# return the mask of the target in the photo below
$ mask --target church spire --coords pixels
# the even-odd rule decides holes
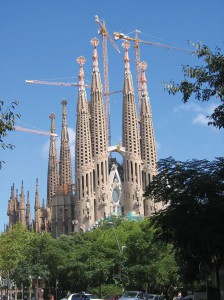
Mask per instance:
[[[36,179],[36,184],[35,199],[35,211],[39,209],[40,207],[39,192],[39,188],[38,179]]]
[[[13,182],[13,185],[11,187],[11,191],[10,200],[9,198],[8,203],[7,214],[9,218],[9,222],[8,226],[11,228],[17,221],[18,223],[19,217],[19,205],[18,198],[17,194],[15,197],[15,187]]]
[[[55,118],[55,114],[53,112],[50,116],[51,122],[51,132],[52,134],[50,140],[49,154],[48,165],[47,185],[47,207],[50,207],[52,203],[52,198],[56,195],[58,187],[59,181],[58,162],[56,146],[55,135],[54,136],[55,130],[55,126],[54,122]]]
[[[91,44],[93,47],[93,53],[92,58],[93,62],[92,79],[92,83],[91,81],[92,87],[91,85],[92,92],[100,92],[102,95],[102,87],[100,75],[99,70],[98,62],[98,58],[97,47],[99,43],[99,41],[97,38],[93,38],[92,40],[91,38]]]
[[[128,52],[130,46],[129,42],[125,41],[122,45],[125,50],[124,60],[125,68],[124,78],[123,97],[123,144],[126,152],[130,153],[139,158],[140,156],[139,138],[138,131],[138,122],[135,102],[134,95],[134,90],[132,77],[130,69],[130,63]]]
[[[132,77],[130,69],[130,61],[128,53],[128,50],[130,46],[129,42],[125,41],[122,45],[125,50],[124,61],[124,68],[125,66],[124,75],[123,98],[123,127],[122,135],[123,147],[125,147],[125,151],[123,163],[124,167],[124,212],[136,210],[139,214],[143,214],[142,192],[141,173],[142,168],[141,163],[142,163],[140,153],[139,135],[138,126],[138,121],[135,102],[134,95],[134,90]]]
[[[75,151],[76,163],[75,167],[76,189],[76,194],[77,206],[76,217],[78,221],[79,219],[78,228],[85,230],[88,228],[90,218],[93,218],[94,207],[93,190],[93,164],[91,143],[90,126],[90,115],[89,115],[87,98],[84,83],[84,73],[83,66],[85,62],[85,58],[81,56],[77,60],[79,67],[79,85],[77,107],[76,132],[76,142]]]
[[[147,62],[140,62],[141,76],[141,88],[142,92],[141,99],[141,112],[140,116],[141,120],[141,152],[143,163],[143,189],[145,189],[152,179],[153,175],[156,175],[157,171],[156,165],[157,161],[157,157],[155,140],[154,133],[151,110],[150,101],[147,88],[147,82],[145,72],[147,68]]]
[[[93,57],[92,55],[93,63],[92,75],[91,92],[91,127],[92,149],[94,164],[95,171],[94,182],[94,188],[96,195],[96,199],[97,207],[95,211],[96,215],[96,219],[102,218],[109,214],[110,210],[109,196],[109,192],[107,191],[109,170],[108,172],[108,146],[107,129],[106,120],[103,103],[102,88],[101,80],[100,75],[98,64],[98,58],[97,47],[99,43],[98,38],[94,38],[90,41],[93,47]]]
[[[13,198],[14,200],[15,196],[15,191],[14,182],[13,185],[11,187],[11,198]]]
[[[26,225],[28,229],[30,229],[31,221],[31,216],[30,205],[29,190],[27,193],[27,197],[26,212]]]
[[[62,105],[62,127],[61,138],[60,153],[59,174],[59,193],[66,194],[68,193],[69,189],[69,187],[72,183],[72,173],[71,160],[71,156],[69,144],[69,138],[67,126],[67,113],[66,108],[67,102],[64,98],[61,103]]]
[[[35,232],[40,232],[40,228],[41,224],[40,219],[40,213],[41,215],[40,207],[39,190],[38,179],[36,179],[36,184],[35,201]]]
[[[22,183],[21,192],[20,196],[19,209],[19,222],[24,226],[26,225],[25,218],[25,198],[24,191],[23,180]]]
[[[126,41],[122,43],[122,47],[125,49],[124,60],[125,72],[124,85],[123,90],[123,94],[133,94],[134,96],[134,88],[133,81],[130,68],[130,62],[128,50],[130,47],[130,43],[127,41]]]

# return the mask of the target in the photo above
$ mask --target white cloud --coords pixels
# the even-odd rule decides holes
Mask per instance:
[[[182,104],[174,108],[174,112],[177,113],[182,111],[193,112],[201,112],[203,110],[201,106],[195,103],[184,103],[186,104]]]
[[[206,125],[206,126],[208,125],[208,121],[209,121],[207,117],[203,114],[199,114],[194,118],[193,119],[193,124],[197,124]]]
[[[76,134],[75,130],[72,128],[68,128],[69,140],[70,146],[71,156],[72,160],[74,160],[75,154],[75,148]]]
[[[177,113],[181,111],[198,112],[198,113],[200,112],[207,115],[207,114],[211,114],[214,110],[217,105],[212,103],[203,103],[199,104],[192,102],[188,103],[186,103],[178,106],[174,108],[174,112]]]
[[[161,149],[161,145],[156,139],[156,147],[157,151],[160,151]]]
[[[209,118],[208,120],[207,116],[211,114],[213,114],[212,113],[217,105],[209,103],[201,103],[199,104],[191,102],[192,103],[186,103],[174,108],[174,112],[177,113],[182,112],[180,111],[188,112],[192,114],[192,123],[194,124],[198,124],[206,126],[208,125]]]
[[[40,153],[41,151],[41,157],[46,159],[47,157],[48,159],[49,151],[50,137],[41,147]]]

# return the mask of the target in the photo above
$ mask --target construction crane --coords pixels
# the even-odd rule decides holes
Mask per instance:
[[[58,82],[51,81],[35,80],[25,80],[26,83],[31,84],[42,84],[47,85],[64,86],[68,87],[73,86],[79,86],[79,84],[78,83],[74,83]],[[108,93],[109,95],[122,92],[122,90],[118,90],[120,91],[115,91]],[[91,88],[91,86],[89,85],[83,85],[87,88]]]
[[[25,80],[26,83],[31,84],[43,84],[48,85],[63,86],[79,86],[79,84],[77,83],[73,83],[57,82],[51,81],[35,80]],[[86,85],[85,86],[85,87],[89,88],[92,86]]]
[[[41,135],[52,136],[57,137],[58,135],[54,133],[42,131],[36,130],[31,129],[18,126],[17,126],[12,127],[16,130],[26,132],[37,134]]]
[[[117,40],[119,39],[134,42],[135,57],[136,71],[137,92],[138,96],[138,111],[140,115],[141,107],[141,83],[140,76],[141,78],[140,65],[139,67],[140,61],[140,49],[139,45],[140,43],[147,44],[153,46],[160,47],[168,49],[175,50],[183,51],[187,53],[192,53],[192,51],[185,49],[160,43],[142,40],[138,38],[138,33],[140,33],[140,31],[139,30],[135,30],[135,37],[133,38],[126,35],[122,33],[114,32],[114,39]]]
[[[98,16],[96,14],[95,19],[95,21],[99,24],[100,28],[98,32],[98,33],[102,35],[102,44],[103,64],[103,76],[104,86],[103,84],[104,90],[104,98],[105,112],[107,121],[107,125],[108,141],[109,146],[111,146],[111,137],[110,118],[110,100],[109,95],[113,93],[109,93],[109,86],[108,65],[108,55],[107,42],[108,38],[110,42],[114,47],[119,54],[121,52],[120,51],[118,47],[110,36],[107,30],[105,25],[105,21],[101,22]],[[120,92],[122,91],[118,91],[116,92]]]

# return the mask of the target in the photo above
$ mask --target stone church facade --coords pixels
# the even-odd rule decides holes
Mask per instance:
[[[93,49],[92,61],[93,59],[90,100],[88,101],[86,91],[84,73],[85,58],[81,56],[77,60],[79,67],[78,79],[79,83],[77,104],[75,158],[75,182],[72,178],[72,166],[67,121],[66,100],[62,99],[62,125],[59,160],[57,154],[55,133],[54,114],[50,114],[51,124],[51,132],[49,152],[47,183],[47,200],[40,205],[38,179],[36,183],[36,187],[34,211],[34,220],[31,220],[30,213],[31,209],[29,195],[25,198],[23,182],[20,194],[16,191],[13,184],[8,205],[9,227],[18,222],[38,232],[46,231],[51,233],[53,237],[57,237],[61,234],[91,230],[109,215],[124,216],[128,213],[143,217],[149,217],[157,210],[162,209],[162,203],[156,205],[153,200],[143,197],[144,190],[157,172],[157,157],[151,109],[145,72],[147,67],[145,62],[140,63],[141,73],[141,108],[138,116],[137,114],[133,83],[128,52],[130,45],[127,41],[123,43],[124,53],[123,107],[122,120],[122,143],[115,146],[108,145],[107,119],[103,102],[103,94],[97,54],[98,39],[94,38],[91,42]],[[123,158],[123,174],[122,179],[114,162],[109,169],[109,158],[111,152],[118,152]]]

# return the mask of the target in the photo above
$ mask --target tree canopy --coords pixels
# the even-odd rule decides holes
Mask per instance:
[[[120,294],[123,287],[127,289],[147,289],[150,291],[165,292],[174,286],[178,279],[178,268],[171,250],[170,246],[163,245],[159,242],[153,242],[154,230],[150,225],[150,220],[146,219],[141,221],[123,221],[119,219],[114,219],[113,227],[105,221],[101,226],[90,232],[82,233],[75,233],[71,235],[61,235],[58,239],[54,239],[48,234],[41,234],[30,231],[24,228],[19,224],[0,236],[0,267],[3,277],[8,276],[15,281],[18,287],[22,284],[30,286],[30,278],[35,281],[38,277],[40,286],[45,288],[47,294],[51,291],[55,292],[56,281],[58,290],[72,292],[84,290],[100,295],[113,294]],[[33,280],[32,284],[34,288]]]
[[[11,144],[5,144],[4,142],[4,138],[7,136],[8,132],[14,130],[15,119],[20,117],[20,115],[15,113],[14,110],[16,105],[18,105],[18,102],[16,101],[12,102],[10,106],[5,110],[3,110],[4,105],[4,101],[1,101],[0,99],[0,147],[4,149],[7,148],[13,149],[13,145]],[[1,168],[3,161],[0,161],[0,168]]]
[[[191,274],[191,280],[195,280],[193,274],[198,275],[199,264],[206,262],[208,265],[212,263],[218,268],[224,259],[224,224],[223,220],[224,216],[224,158],[217,158],[213,161],[201,160],[194,160],[183,162],[177,161],[171,157],[159,161],[159,173],[149,185],[146,189],[145,196],[153,197],[157,201],[164,201],[166,204],[166,208],[158,213],[153,217],[152,222],[156,229],[156,238],[161,241],[173,244],[177,258],[182,261],[183,268],[186,267],[185,271],[195,269]]]
[[[193,53],[197,55],[199,59],[205,60],[202,65],[193,67],[188,65],[184,65],[183,68],[184,79],[181,83],[177,84],[172,81],[169,83],[165,83],[165,88],[169,93],[174,95],[179,92],[182,93],[183,98],[181,99],[184,103],[188,102],[192,95],[197,101],[211,101],[215,99],[220,103],[208,117],[208,124],[218,128],[224,128],[224,60],[224,56],[221,52],[221,49],[217,48],[214,53],[205,45],[199,44],[193,44],[197,50]]]

